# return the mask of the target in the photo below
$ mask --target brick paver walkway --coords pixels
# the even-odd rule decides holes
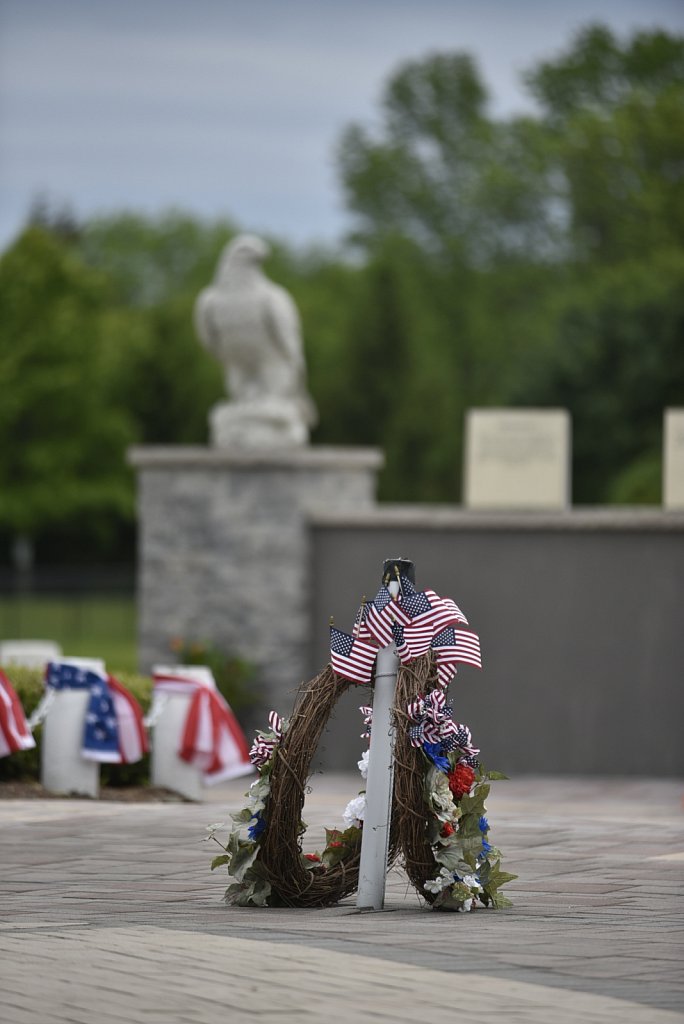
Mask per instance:
[[[210,791],[208,804],[124,804],[81,801],[0,801],[0,856],[3,898],[0,920],[0,1018],[4,1024],[94,1024],[277,1021],[396,1021],[561,1022],[649,1024],[684,1021],[682,878],[684,874],[684,786],[676,781],[525,779],[496,784],[488,804],[493,841],[505,851],[505,867],[521,876],[508,890],[516,905],[509,911],[441,914],[425,909],[398,869],[390,874],[385,912],[357,914],[353,900],[325,911],[238,909],[221,903],[225,875],[207,871],[213,847],[200,841],[206,824],[223,818],[242,803],[245,780]],[[344,803],[359,790],[359,777],[327,777],[316,784],[306,807],[307,848],[320,847],[320,825],[340,825]]]

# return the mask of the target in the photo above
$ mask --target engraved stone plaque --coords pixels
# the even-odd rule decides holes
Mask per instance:
[[[464,502],[467,507],[483,509],[560,510],[567,508],[570,502],[570,451],[571,437],[570,416],[564,409],[470,409],[466,421]]]
[[[665,508],[676,509],[684,509],[684,408],[670,408],[665,410],[664,421],[663,487],[663,503]]]

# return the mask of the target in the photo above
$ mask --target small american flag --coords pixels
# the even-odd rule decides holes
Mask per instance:
[[[399,579],[402,596],[407,597],[416,593],[416,588],[409,578],[404,573],[400,573]]]
[[[434,631],[430,621],[424,617],[417,617],[410,626],[404,629],[404,641],[414,659],[424,655],[430,648]]]
[[[439,680],[442,685],[446,685],[456,672],[455,664],[460,663],[465,663],[481,668],[481,657],[479,639],[476,633],[469,630],[457,629],[452,626],[448,626],[433,638],[432,645],[437,660]]]
[[[383,647],[387,647],[392,641],[392,624],[395,617],[392,611],[394,607],[390,593],[386,586],[382,586],[373,601],[368,603],[366,610],[365,623],[374,640]]]
[[[404,638],[404,629],[398,622],[394,622],[392,626],[392,631],[397,655],[403,664],[408,663],[413,660],[413,656]]]
[[[461,622],[467,625],[468,621],[466,617],[462,611],[451,598],[442,598],[432,590],[428,589],[425,593],[429,600],[432,608],[441,613],[436,616],[436,623],[442,628],[450,623]]]
[[[424,592],[415,592],[405,597],[402,601],[402,608],[411,620],[431,609],[431,603],[427,596]]]
[[[330,637],[331,663],[334,670],[343,677],[358,683],[369,683],[372,676],[373,666],[377,652],[376,647],[330,626]]]
[[[26,722],[22,705],[17,694],[4,672],[0,669],[0,757],[23,750],[35,748],[35,742]]]
[[[477,634],[469,630],[455,629],[456,647],[458,654],[457,661],[472,665],[478,668],[482,669],[480,643],[479,638]]]
[[[459,650],[456,644],[456,631],[453,626],[449,626],[434,636],[432,642],[432,647],[435,652],[437,662],[441,664],[452,664],[459,661]]]

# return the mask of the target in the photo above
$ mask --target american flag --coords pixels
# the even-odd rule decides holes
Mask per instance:
[[[457,661],[472,665],[478,668],[482,669],[480,643],[478,635],[470,630],[455,629],[456,643],[456,647],[458,654]]]
[[[330,626],[330,637],[331,663],[335,672],[347,679],[359,683],[369,683],[372,676],[373,667],[377,651],[376,647]],[[392,637],[390,628],[390,641]]]
[[[50,662],[46,671],[46,686],[56,690],[76,689],[87,690],[89,694],[84,721],[81,757],[101,763],[133,763],[141,759],[148,749],[147,737],[143,723],[142,709],[133,695],[115,678],[65,662]]]
[[[392,641],[392,623],[395,617],[390,610],[390,606],[394,607],[389,590],[383,585],[373,601],[369,602],[366,608],[365,624],[370,632],[374,640],[383,647],[387,647]]]
[[[440,685],[446,687],[456,673],[455,664],[458,660],[458,650],[456,646],[456,632],[453,626],[449,626],[433,637],[432,648],[434,650],[437,663],[437,672]]]
[[[399,579],[401,592],[403,597],[405,598],[416,593],[416,588],[409,578],[404,574],[400,572]]]
[[[0,757],[23,750],[35,748],[35,742],[26,722],[22,705],[16,692],[4,672],[0,669]]]
[[[432,590],[426,589],[425,593],[434,609],[438,609],[441,613],[438,620],[443,622],[443,627],[454,622],[461,622],[467,625],[468,621],[466,617],[462,611],[451,598],[442,598]]]
[[[435,652],[437,662],[446,665],[456,663],[459,659],[459,651],[456,645],[456,631],[453,626],[449,626],[434,636],[432,642],[432,647]]]
[[[404,641],[413,659],[417,658],[425,654],[430,648],[434,632],[433,626],[429,614],[417,617],[411,622],[410,626],[405,627],[403,633]]]
[[[406,597],[402,601],[402,608],[411,620],[431,609],[431,603],[425,592],[414,592]]]
[[[211,670],[206,666],[156,667],[153,673],[154,692],[158,694],[180,694],[188,697],[185,719],[181,725],[178,755],[182,760],[194,766],[203,776],[205,784],[210,785],[247,774],[253,770],[246,738],[230,706],[218,690]]]
[[[398,622],[394,622],[392,626],[392,631],[397,655],[403,664],[405,664],[413,660],[413,656],[404,638],[404,628]]]
[[[481,658],[479,638],[476,633],[469,630],[457,629],[452,626],[448,626],[433,638],[432,645],[436,657],[440,682],[444,685],[452,678],[456,671],[454,667],[456,663],[466,663],[481,668]]]
[[[367,642],[374,642],[374,637],[369,628],[366,619],[369,610],[370,602],[366,602],[364,598],[357,614],[352,632],[354,637]]]

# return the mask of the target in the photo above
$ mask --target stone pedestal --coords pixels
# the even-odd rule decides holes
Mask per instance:
[[[256,695],[262,712],[272,707],[285,714],[290,710],[294,688],[311,674],[310,654],[312,567],[308,521],[313,515],[369,510],[375,505],[376,476],[383,463],[382,453],[373,449],[316,448],[247,452],[197,447],[132,448],[128,459],[138,473],[139,569],[138,579],[140,667],[147,672],[155,662],[168,661],[172,639],[203,641],[240,655],[257,666]]]

